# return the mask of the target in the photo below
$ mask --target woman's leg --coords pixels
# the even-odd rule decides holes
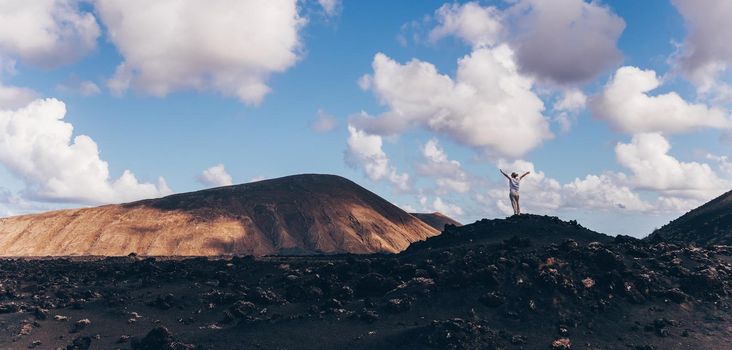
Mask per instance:
[[[517,195],[514,191],[510,192],[510,198],[513,210],[515,215],[519,214],[518,197],[518,193]]]

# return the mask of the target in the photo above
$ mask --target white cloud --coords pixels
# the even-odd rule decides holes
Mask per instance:
[[[646,211],[651,209],[652,205],[642,200],[638,194],[634,192],[627,186],[621,185],[616,177],[621,175],[604,174],[602,175],[588,175],[583,179],[576,178],[575,180],[563,186],[564,206],[582,210],[589,209],[616,209],[634,211]]]
[[[543,171],[537,171],[533,163],[522,160],[510,162],[501,159],[496,165],[508,173],[515,172],[521,174],[527,171],[531,172],[521,182],[521,204],[522,212],[556,212],[569,209],[584,211],[601,209],[601,210],[645,212],[653,209],[652,205],[646,202],[630,187],[624,184],[625,174],[616,174],[588,175],[583,179],[577,178],[570,182],[563,185],[558,181],[548,176]],[[495,208],[498,212],[508,215],[513,213],[508,197],[508,185],[502,176],[501,181],[491,187],[484,193],[477,194],[472,198],[483,207],[487,209]]]
[[[552,108],[556,111],[562,111],[575,112],[584,109],[587,101],[587,97],[581,90],[577,89],[569,89],[564,91],[562,98],[555,102]]]
[[[455,36],[476,47],[492,46],[497,42],[503,30],[503,26],[501,22],[500,13],[495,7],[483,7],[475,2],[470,2],[463,4],[445,4],[436,11],[435,15],[438,25],[429,32],[429,41],[435,42],[447,36]]]
[[[729,177],[732,178],[732,163],[727,156],[719,156],[711,154],[707,154],[706,157],[707,159],[712,160],[716,162],[720,170],[724,173]]]
[[[5,109],[16,109],[25,106],[38,97],[37,93],[30,89],[4,85],[0,81],[0,110]]]
[[[207,186],[212,187],[229,186],[233,184],[232,176],[226,171],[224,164],[219,164],[204,170],[198,177],[199,182]]]
[[[23,60],[29,63],[46,67],[54,67],[72,62],[82,57],[95,48],[97,39],[100,34],[100,29],[94,16],[90,13],[80,11],[78,0],[5,0],[0,3],[0,56],[5,55]]]
[[[318,0],[319,5],[322,7],[326,15],[331,16],[338,14],[342,5],[342,4],[341,0]]]
[[[316,118],[311,125],[311,129],[316,132],[323,133],[332,131],[336,129],[338,125],[337,119],[323,110],[319,108],[316,115]]]
[[[431,212],[438,212],[443,214],[449,217],[456,218],[462,217],[465,213],[463,209],[458,205],[442,199],[441,197],[435,197],[431,202],[427,196],[423,194],[419,194],[417,197],[421,206],[421,211],[426,213]],[[413,210],[412,212],[417,212]]]
[[[676,93],[672,92],[652,96],[647,93],[658,88],[661,84],[654,71],[627,66],[618,69],[614,76],[599,95],[591,97],[589,104],[594,116],[608,121],[618,130],[630,133],[653,132],[677,133],[705,127],[712,128],[732,128],[732,120],[724,111],[701,104],[690,103],[686,101]]]
[[[460,217],[464,215],[464,212],[462,208],[456,204],[444,201],[440,197],[436,197],[432,204],[432,208],[436,211],[441,213],[449,217]]]
[[[79,203],[99,203],[122,202],[165,195],[171,192],[163,178],[159,178],[157,184],[140,183],[128,169],[116,180],[111,179],[107,162],[99,158],[99,151],[96,143],[87,135],[78,135],[72,139],[73,125],[63,121],[66,112],[65,103],[55,99],[35,100],[25,107],[17,110],[0,110],[0,162],[26,184],[25,194],[31,198],[46,201],[63,201]]]
[[[673,196],[700,199],[710,199],[729,189],[732,184],[720,178],[711,168],[708,164],[693,162],[682,162],[667,153],[672,149],[670,143],[660,134],[654,133],[635,134],[629,144],[619,143],[615,149],[617,161],[621,165],[629,169],[633,175],[631,180],[635,187],[657,191],[667,196]]]
[[[536,147],[545,140],[552,137],[547,121],[542,114],[544,107],[542,100],[531,91],[533,81],[519,74],[510,48],[504,44],[492,49],[478,49],[458,61],[458,70],[455,80],[446,75],[439,74],[433,64],[414,59],[405,64],[401,64],[380,53],[375,56],[373,62],[373,75],[365,79],[362,86],[372,90],[389,110],[376,118],[363,116],[352,118],[353,124],[371,134],[388,135],[398,134],[414,127],[423,127],[450,137],[456,142],[500,156],[517,157]]]
[[[656,206],[656,211],[662,211],[676,213],[683,213],[698,207],[702,205],[712,198],[704,199],[684,198],[669,196],[659,196]]]
[[[687,77],[698,86],[701,92],[709,92],[718,87],[729,89],[728,85],[717,81],[719,74],[729,69],[732,61],[732,43],[729,39],[732,35],[732,21],[728,20],[732,17],[732,2],[725,0],[708,0],[704,1],[686,0],[671,0],[682,16],[688,33],[675,58],[676,62]]]
[[[0,187],[0,216],[9,216],[27,214],[45,210],[49,209],[36,203],[31,202],[5,188]]]
[[[621,61],[622,55],[616,46],[618,40],[625,27],[625,22],[608,8],[596,1],[586,2],[582,0],[519,0],[516,5],[507,10],[515,21],[515,28],[510,41],[516,52],[518,62],[522,70],[533,74],[542,79],[561,84],[568,84],[588,81]]]
[[[387,180],[393,184],[399,191],[406,191],[410,189],[409,176],[407,173],[398,173],[395,167],[391,166],[388,157],[382,148],[382,140],[381,136],[369,134],[350,125],[348,127],[349,134],[348,147],[346,154],[346,160],[348,164],[356,168],[360,167],[368,178],[374,181]]]
[[[433,43],[447,36],[454,36],[470,44],[475,48],[492,47],[503,42],[509,44],[516,53],[516,59],[521,71],[537,77],[541,80],[561,84],[573,84],[589,81],[621,61],[622,55],[617,46],[617,42],[625,27],[625,22],[609,8],[596,1],[587,2],[583,0],[514,0],[513,5],[501,11],[493,6],[482,6],[477,2],[445,4],[436,11],[434,17],[437,23],[429,33],[428,38]],[[406,41],[406,37],[402,34],[402,41]]]
[[[101,90],[96,83],[87,80],[83,81],[75,80],[73,79],[67,83],[57,85],[56,89],[61,92],[70,93],[74,93],[79,94],[83,96],[94,96],[100,94]]]
[[[569,131],[577,116],[580,111],[586,107],[587,97],[580,89],[568,89],[563,92],[561,99],[555,102],[552,108],[555,113],[554,120],[559,124],[562,131],[567,132]]]
[[[136,0],[125,1],[109,0],[96,0],[96,8],[108,29],[110,38],[125,60],[117,68],[114,76],[108,83],[111,90],[118,94],[132,88],[158,96],[163,96],[175,90],[184,89],[213,90],[228,96],[234,96],[248,104],[259,104],[270,89],[266,82],[272,73],[285,71],[296,63],[301,45],[299,33],[306,21],[298,15],[298,5],[296,0],[252,0],[248,1],[228,0],[194,1],[160,0],[156,1]]]
[[[458,193],[466,193],[470,188],[470,181],[467,174],[462,168],[460,162],[454,160],[450,160],[438,143],[437,139],[430,139],[422,148],[423,161],[417,164],[417,170],[421,175],[433,177],[438,187],[437,194]]]

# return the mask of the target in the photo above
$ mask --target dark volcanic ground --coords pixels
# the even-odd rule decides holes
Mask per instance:
[[[732,342],[732,317],[730,306],[732,249],[723,245],[704,248],[665,243],[654,243],[626,237],[610,238],[554,218],[527,215],[503,220],[485,220],[459,228],[449,227],[443,235],[418,244],[397,255],[191,259],[177,260],[130,257],[98,259],[0,260],[0,349],[252,349],[427,349],[567,349],[656,349],[729,349]]]

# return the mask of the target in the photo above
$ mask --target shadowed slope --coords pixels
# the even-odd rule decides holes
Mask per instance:
[[[444,230],[446,225],[461,226],[463,225],[455,220],[443,214],[438,212],[432,213],[409,213],[414,216],[436,229],[440,231]]]
[[[732,190],[691,211],[665,225],[651,234],[647,239],[657,239],[673,241],[681,241],[686,243],[707,244],[715,244],[732,245]]]
[[[131,252],[146,255],[295,254],[399,252],[411,243],[438,234],[436,230],[380,197],[350,181],[339,176],[307,174],[174,195],[158,199],[145,200],[126,204],[60,211],[0,219],[0,255],[10,256],[77,255],[126,255]]]

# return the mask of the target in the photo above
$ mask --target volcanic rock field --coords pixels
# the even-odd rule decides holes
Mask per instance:
[[[484,220],[461,227],[447,226],[442,235],[414,244],[400,254],[173,258],[138,257],[18,259],[0,259],[0,349],[495,349],[728,349],[732,341],[732,315],[730,309],[732,247],[717,245],[702,246],[621,236],[614,238],[587,230],[577,223],[544,216],[526,215],[504,219]]]

